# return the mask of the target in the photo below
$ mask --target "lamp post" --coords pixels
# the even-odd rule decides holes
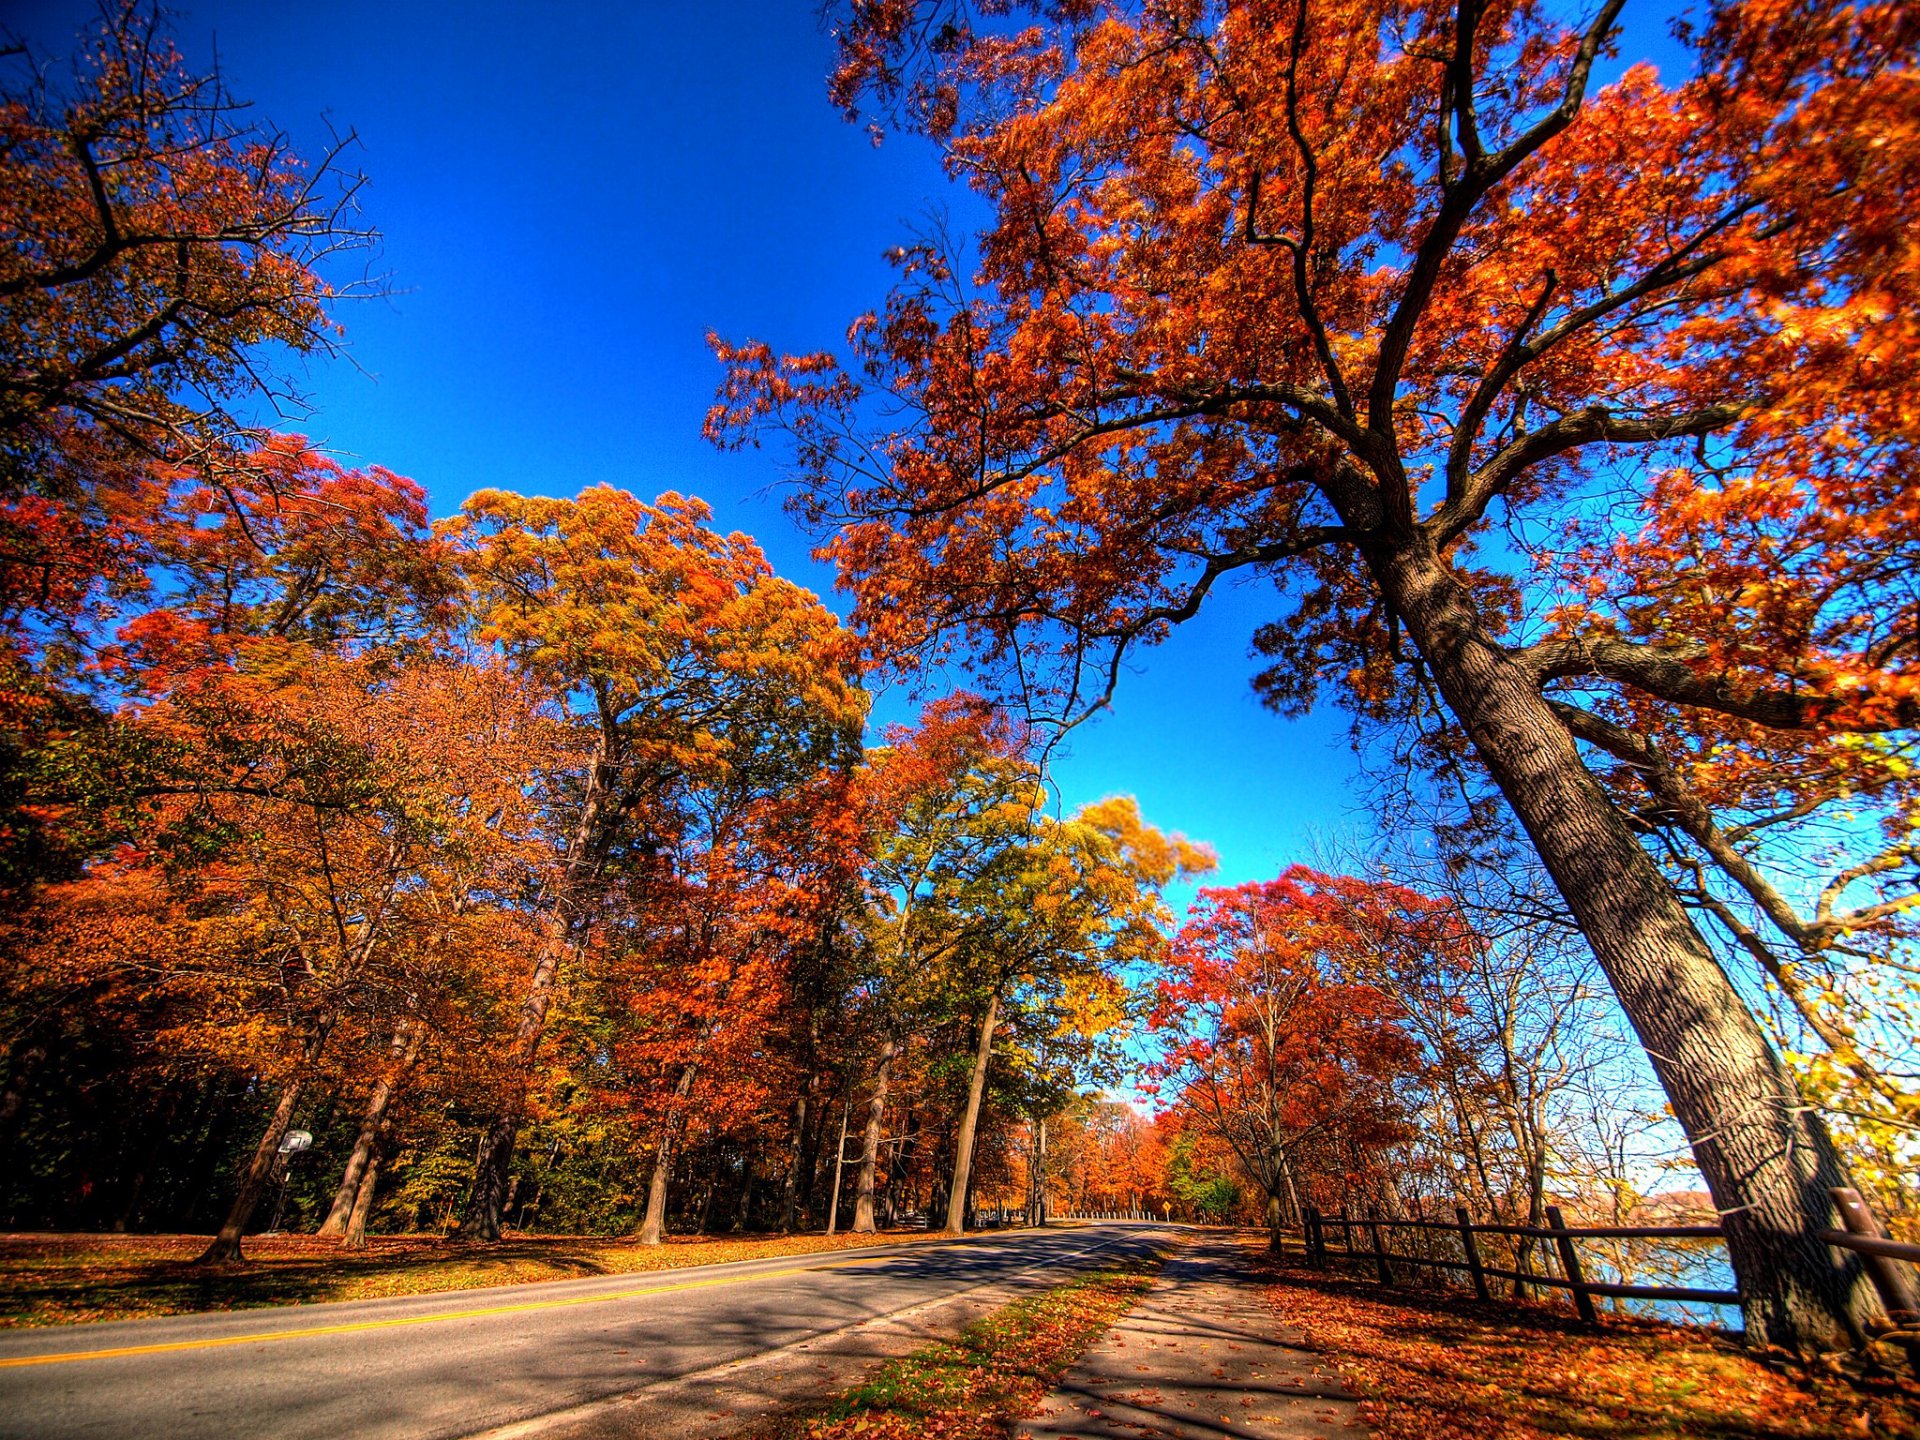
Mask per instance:
[[[273,1219],[266,1234],[278,1234],[288,1186],[293,1157],[311,1148],[312,1138],[311,1133],[301,1130],[290,1130],[283,1137],[278,1147],[279,1162],[281,1170],[281,1183]]]

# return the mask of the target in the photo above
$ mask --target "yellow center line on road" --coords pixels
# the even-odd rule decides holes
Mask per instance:
[[[280,1341],[612,1302],[652,1295],[758,1281],[856,1266],[884,1263],[893,1256],[875,1256],[767,1271],[662,1284],[598,1295],[534,1301],[280,1331],[40,1355],[0,1358],[0,1369],[55,1364]]]

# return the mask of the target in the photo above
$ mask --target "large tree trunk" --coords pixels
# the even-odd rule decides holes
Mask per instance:
[[[377,1141],[385,1132],[391,1100],[418,1058],[424,1031],[416,1017],[408,1016],[396,1028],[390,1048],[388,1067],[370,1091],[356,1140],[326,1218],[316,1233],[321,1236],[344,1236],[353,1214],[364,1174],[373,1161]]]
[[[377,1149],[369,1158],[360,1176],[344,1232],[343,1249],[366,1249],[366,1224],[377,1185],[379,1166],[379,1154]]]
[[[1847,1181],[1833,1144],[1669,885],[1586,768],[1570,735],[1528,676],[1483,628],[1463,586],[1423,540],[1370,556],[1384,595],[1416,641],[1444,697],[1530,837],[1596,955],[1663,1084],[1722,1217],[1750,1335],[1791,1350],[1808,1351],[1856,1343],[1875,1306],[1858,1263],[1828,1247],[1816,1233],[1833,1223],[1828,1190]]]
[[[686,1065],[682,1069],[668,1113],[663,1119],[649,1183],[647,1203],[637,1238],[642,1245],[658,1245],[663,1243],[669,1179],[674,1148],[684,1103],[691,1092],[697,1069],[695,1065]]]
[[[857,1183],[855,1213],[851,1233],[868,1234],[876,1232],[874,1205],[876,1171],[890,1075],[890,1067],[897,1048],[892,1039],[883,1042],[875,1074],[873,1094],[870,1098],[864,1134],[862,1157]]]
[[[663,1126],[650,1176],[647,1201],[637,1239],[642,1245],[655,1246],[663,1244],[669,1173],[672,1161],[672,1132],[670,1126]]]
[[[947,1194],[944,1233],[952,1235],[964,1234],[965,1208],[971,1172],[971,1161],[978,1120],[983,1100],[999,998],[996,991],[989,995],[980,1023],[978,1044],[966,1104],[955,1139],[953,1179]]]
[[[270,1182],[278,1155],[278,1148],[290,1124],[304,1086],[303,1079],[294,1078],[282,1088],[274,1110],[243,1175],[226,1218],[211,1244],[198,1258],[197,1263],[206,1264],[232,1262],[243,1259],[242,1240],[247,1224]]]

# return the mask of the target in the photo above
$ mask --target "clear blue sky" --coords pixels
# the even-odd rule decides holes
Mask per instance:
[[[797,350],[836,346],[850,317],[880,300],[891,277],[880,256],[913,222],[942,207],[965,220],[967,196],[948,187],[927,149],[900,138],[876,149],[824,99],[830,47],[810,0],[748,0],[699,6],[639,0],[620,5],[344,0],[288,5],[249,0],[176,0],[179,43],[196,67],[218,54],[232,90],[313,155],[333,125],[359,132],[367,217],[382,232],[393,297],[346,308],[351,362],[331,361],[308,375],[312,438],[354,462],[379,463],[422,482],[442,515],[482,485],[558,494],[605,481],[649,496],[669,488],[706,498],[722,527],[753,533],[781,570],[844,605],[767,488],[777,479],[772,454],[717,454],[698,434],[718,373],[703,343],[708,330]],[[1296,724],[1265,714],[1250,697],[1247,637],[1267,613],[1260,589],[1227,593],[1143,665],[1120,692],[1116,712],[1077,732],[1056,773],[1067,806],[1119,791],[1137,794],[1149,819],[1217,845],[1225,882],[1268,877],[1304,854],[1311,834],[1359,830],[1342,716],[1330,709]],[[45,52],[65,55],[91,4],[9,2],[4,20]],[[883,699],[883,715],[905,713],[898,696]]]

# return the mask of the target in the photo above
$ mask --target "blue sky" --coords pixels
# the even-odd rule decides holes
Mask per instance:
[[[835,346],[851,316],[880,301],[891,278],[881,253],[938,208],[966,220],[968,197],[948,186],[926,148],[898,138],[877,149],[825,101],[830,45],[810,0],[688,6],[643,0],[621,5],[342,0],[301,4],[176,0],[178,40],[196,67],[218,53],[231,89],[312,155],[324,148],[328,124],[358,131],[366,216],[382,233],[393,295],[345,308],[350,360],[317,365],[306,377],[309,435],[347,460],[385,465],[426,485],[439,515],[483,485],[560,494],[605,481],[649,496],[670,488],[708,500],[720,525],[753,533],[781,571],[843,603],[768,489],[778,477],[772,453],[718,454],[698,434],[718,373],[703,343],[708,330],[797,350]],[[1330,709],[1297,723],[1263,713],[1249,693],[1248,635],[1269,612],[1258,587],[1227,593],[1154,653],[1121,689],[1115,712],[1076,733],[1055,774],[1067,806],[1119,791],[1138,795],[1150,820],[1215,844],[1226,883],[1271,876],[1306,853],[1311,835],[1361,831],[1342,716]],[[13,3],[6,21],[47,53],[65,55],[91,4]],[[905,714],[904,697],[888,696],[881,714]]]

